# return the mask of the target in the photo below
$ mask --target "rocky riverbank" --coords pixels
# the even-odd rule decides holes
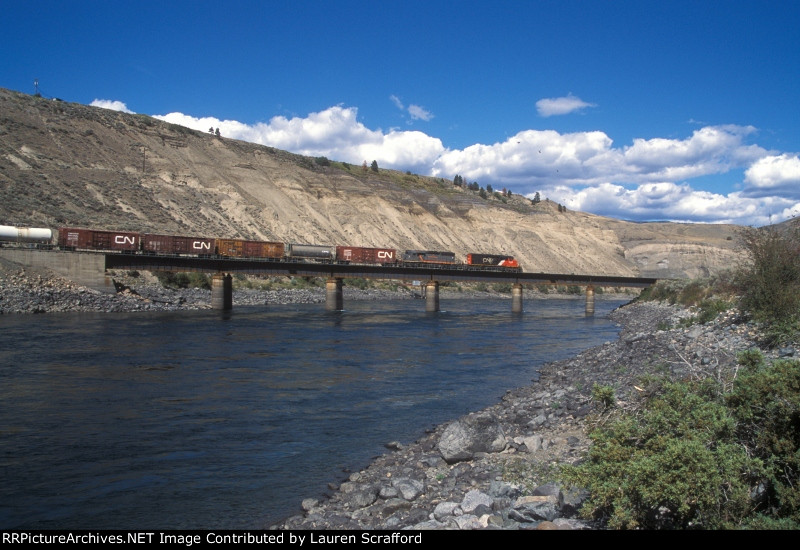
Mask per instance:
[[[553,482],[556,465],[578,461],[589,446],[587,434],[595,410],[590,391],[595,384],[613,386],[621,407],[631,395],[640,376],[650,373],[669,373],[677,377],[716,374],[736,368],[737,352],[759,346],[756,328],[730,311],[710,323],[680,328],[680,321],[693,313],[680,307],[652,302],[633,302],[610,313],[611,319],[621,325],[620,337],[569,359],[544,365],[537,380],[528,386],[510,390],[498,404],[437,427],[413,443],[386,442],[387,451],[361,471],[343,474],[342,479],[330,484],[327,495],[297,495],[297,514],[265,529],[364,530],[391,529],[460,529],[600,529],[604,526],[577,519],[577,511],[586,496],[579,491],[566,491]],[[211,291],[194,289],[172,290],[164,288],[153,278],[116,274],[115,281],[120,291],[110,295],[83,288],[45,271],[27,268],[0,259],[0,314],[51,313],[74,311],[162,311],[209,308]],[[324,288],[268,290],[239,288],[234,294],[234,306],[325,302]],[[412,289],[402,287],[397,290],[361,289],[345,286],[345,300],[420,298]],[[794,347],[764,351],[767,356],[794,356]],[[498,296],[489,292],[465,292],[458,295],[480,298]]]
[[[144,273],[133,276],[124,272],[112,274],[113,282],[117,289],[116,293],[105,293],[82,287],[47,270],[22,266],[15,263],[0,259],[0,314],[15,314],[77,312],[105,312],[166,311],[210,309],[211,291],[197,288],[172,289],[164,287],[152,274]],[[276,290],[237,288],[233,294],[233,307],[274,304],[313,303],[325,303],[325,289],[320,287],[284,288]],[[346,286],[344,290],[344,300],[412,299],[418,297],[413,291],[403,288],[396,291],[377,289],[362,289]]]
[[[413,443],[387,442],[387,451],[362,471],[352,473],[340,484],[331,484],[329,494],[323,496],[297,495],[302,512],[270,528],[274,529],[323,530],[454,530],[603,529],[603,525],[578,519],[577,511],[586,496],[582,491],[566,490],[554,483],[552,473],[556,465],[578,461],[588,447],[587,431],[595,411],[590,392],[594,384],[614,386],[619,407],[636,391],[635,384],[644,373],[668,373],[676,377],[712,375],[735,368],[737,352],[759,346],[756,328],[731,312],[707,324],[672,329],[693,313],[679,307],[651,302],[633,302],[614,311],[610,317],[622,326],[619,339],[588,350],[573,358],[548,364],[541,369],[540,378],[529,386],[508,391],[500,403],[440,426]],[[794,347],[764,352],[768,356],[794,356]]]

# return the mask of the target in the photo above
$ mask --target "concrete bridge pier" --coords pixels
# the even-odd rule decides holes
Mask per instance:
[[[512,313],[522,313],[523,309],[523,289],[521,284],[517,283],[512,286]]]
[[[212,276],[211,295],[211,305],[212,309],[227,310],[232,310],[232,275],[223,273],[217,273]]]
[[[426,299],[426,312],[439,312],[439,283],[436,281],[429,281],[426,285],[425,291]]]
[[[588,285],[586,289],[586,295],[585,316],[593,316],[595,311],[595,299],[594,288],[592,285]]]
[[[333,311],[339,311],[343,310],[343,278],[329,278],[326,282],[326,310]]]

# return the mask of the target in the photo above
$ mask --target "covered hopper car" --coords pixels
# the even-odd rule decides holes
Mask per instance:
[[[248,258],[259,258],[282,259],[285,253],[285,245],[281,242],[254,241],[237,239],[216,239],[216,253],[221,256]]]
[[[456,264],[455,253],[451,252],[439,251],[415,250],[406,250],[403,254],[402,258],[403,264],[407,264],[411,265],[418,264],[439,264],[452,265]]]

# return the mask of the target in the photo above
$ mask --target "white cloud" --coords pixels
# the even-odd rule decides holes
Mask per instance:
[[[419,173],[428,173],[433,162],[444,150],[441,140],[417,131],[392,131],[388,133],[370,130],[357,120],[357,109],[335,106],[319,112],[309,114],[306,118],[275,116],[267,123],[248,125],[235,121],[221,121],[212,117],[197,118],[179,113],[170,113],[156,118],[206,132],[210,127],[219,128],[222,136],[270,146],[309,156],[322,156],[359,165],[365,160],[369,163],[376,159],[380,167],[410,170]]]
[[[756,133],[752,126],[705,126],[683,139],[636,139],[629,146],[615,147],[611,138],[602,131],[560,133],[553,130],[525,130],[497,144],[475,144],[459,150],[447,150],[439,139],[418,131],[371,130],[357,120],[358,110],[339,105],[302,117],[274,117],[267,122],[248,125],[240,122],[172,113],[157,118],[206,132],[211,128],[219,128],[222,136],[267,145],[307,156],[323,156],[357,165],[375,160],[382,167],[451,179],[458,174],[468,180],[530,196],[537,192],[574,210],[581,210],[624,219],[738,223],[744,225],[762,225],[800,214],[800,159],[795,154],[778,154],[745,142]],[[731,188],[740,183],[743,190],[725,195],[697,189],[690,184],[695,177],[729,175]]]
[[[796,155],[783,154],[776,156],[767,156],[758,160],[749,167],[745,173],[745,181],[748,185],[744,192],[749,196],[766,196],[776,193],[790,196],[795,199],[800,199],[800,158]]]
[[[762,148],[743,145],[744,137],[756,131],[753,127],[727,125],[705,127],[694,132],[690,139],[680,140],[659,138],[647,140],[635,139],[633,145],[624,149],[624,163],[629,170],[638,174],[647,174],[648,179],[664,179],[675,180],[696,177],[709,174],[727,172],[732,166],[741,166],[743,162],[752,161],[767,153]]]
[[[409,105],[408,111],[412,119],[416,120],[420,120],[429,121],[433,118],[433,114],[428,111],[422,107],[417,105]]]
[[[581,110],[587,107],[594,107],[595,105],[584,101],[569,93],[568,96],[555,98],[545,98],[541,99],[536,102],[537,111],[540,116],[547,117],[567,114]]]
[[[677,184],[669,182],[643,184],[631,189],[619,185],[608,183],[575,189],[564,186],[554,186],[540,191],[541,198],[548,198],[573,210],[601,213],[614,218],[632,220],[667,220],[681,222],[708,222],[758,226],[784,220],[800,212],[800,203],[781,197],[772,197],[766,200],[745,197],[738,192],[725,195],[697,190],[686,184]]]
[[[91,106],[103,108],[127,113],[134,114],[134,112],[128,109],[125,103],[120,101],[114,100],[94,99],[90,104]]]
[[[407,111],[412,120],[418,120],[429,121],[435,116],[429,111],[421,106],[414,104],[409,105],[407,109],[401,99],[395,95],[390,95],[389,99],[393,102],[396,107],[402,111]]]

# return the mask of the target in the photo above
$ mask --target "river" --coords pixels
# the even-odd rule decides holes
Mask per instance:
[[[604,316],[625,301],[598,296],[594,317],[585,317],[583,298],[553,298],[526,301],[524,314],[512,314],[509,299],[441,299],[441,312],[426,313],[424,300],[349,302],[343,312],[326,312],[323,304],[241,307],[228,312],[210,310],[164,313],[8,315],[0,319],[0,529],[261,529],[299,512],[301,498],[322,496],[328,483],[344,481],[348,471],[362,469],[392,441],[411,443],[432,427],[497,402],[508,389],[530,384],[542,363],[562,359],[617,337],[619,329]]]

